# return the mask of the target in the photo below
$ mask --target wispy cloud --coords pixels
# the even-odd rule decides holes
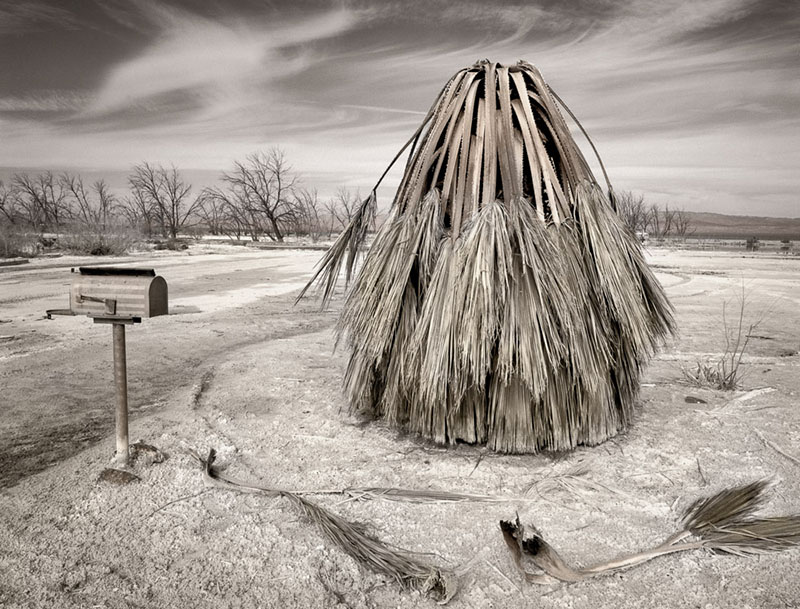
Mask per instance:
[[[256,23],[233,20],[221,22],[154,4],[146,4],[152,22],[163,28],[154,43],[139,55],[113,68],[87,112],[94,114],[102,114],[182,91],[190,91],[203,102],[204,111],[212,115],[232,111],[239,101],[245,103],[276,80],[299,73],[309,64],[309,55],[301,48],[316,41],[345,33],[355,22],[354,14],[343,9],[324,13],[299,22],[273,21]],[[290,56],[283,49],[302,47]]]
[[[525,58],[541,68],[547,80],[576,113],[595,140],[617,186],[642,191],[658,199],[678,198],[701,208],[729,205],[741,211],[760,201],[775,214],[800,215],[794,194],[800,189],[796,168],[800,161],[800,41],[794,33],[800,26],[800,14],[779,0],[620,0],[556,2],[418,0],[409,2],[349,0],[333,10],[328,3],[255,3],[246,1],[174,3],[128,0],[101,3],[109,37],[120,44],[116,59],[105,64],[95,87],[77,92],[4,90],[0,83],[0,164],[56,164],[71,160],[95,166],[127,167],[140,160],[172,161],[185,168],[223,169],[235,158],[259,148],[280,144],[306,176],[329,182],[350,181],[366,190],[414,129],[444,82],[458,69],[484,57],[507,63]],[[55,27],[60,5],[26,1],[23,11],[0,10],[0,34],[7,23]]]
[[[73,91],[56,91],[43,91],[22,96],[14,96],[0,97],[0,112],[73,112],[78,111],[85,107],[90,98],[86,94]]]
[[[27,32],[38,30],[42,30],[57,24],[61,27],[77,27],[77,21],[72,13],[65,9],[43,1],[33,0],[21,0],[0,6],[0,36],[12,34],[17,35]]]
[[[357,110],[364,110],[382,113],[394,113],[419,116],[425,116],[427,112],[420,111],[380,106],[375,106],[352,104],[343,104],[339,107],[345,108],[349,108]]]

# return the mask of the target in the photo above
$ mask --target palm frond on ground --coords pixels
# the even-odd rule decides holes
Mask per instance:
[[[388,219],[378,233],[349,289],[338,329],[351,351],[345,382],[353,408],[386,418],[393,424],[442,443],[486,443],[494,450],[509,452],[570,449],[580,444],[597,444],[628,426],[642,368],[660,340],[673,329],[672,309],[645,262],[638,241],[625,228],[572,137],[555,98],[536,67],[524,62],[509,67],[483,60],[457,73],[446,85],[411,141],[412,151]],[[355,251],[363,242],[365,213],[346,230],[322,262],[314,278],[323,282],[323,301],[329,300],[346,257],[349,275]]]
[[[523,525],[518,515],[514,521],[500,521],[500,529],[516,568],[529,583],[550,584],[558,581],[576,582],[639,565],[658,557],[678,552],[702,549],[743,556],[787,550],[800,545],[800,514],[783,516],[757,517],[756,512],[765,504],[770,482],[763,480],[722,490],[712,496],[695,501],[684,512],[680,529],[661,543],[649,549],[584,568],[571,567],[532,525]],[[216,467],[216,451],[211,449],[206,457],[202,457],[190,448],[189,453],[202,465],[208,484],[223,489],[289,499],[336,545],[369,570],[390,576],[402,586],[417,589],[445,603],[453,597],[458,587],[458,575],[466,572],[464,568],[446,569],[430,564],[428,557],[386,544],[370,534],[364,526],[347,520],[308,499],[307,495],[346,495],[353,499],[402,501],[412,503],[497,503],[526,501],[521,497],[508,497],[433,490],[372,487],[331,490],[287,490],[240,481],[225,474]],[[551,490],[545,486],[548,482],[558,485],[560,479],[578,479],[590,471],[587,463],[580,463],[556,475],[540,479],[542,490]],[[564,488],[572,492],[575,488],[571,480]],[[589,482],[589,487],[601,488]]]
[[[581,581],[602,574],[636,566],[660,556],[682,551],[704,549],[738,555],[760,554],[790,549],[800,545],[800,514],[759,518],[753,515],[763,505],[769,482],[763,480],[736,487],[725,489],[710,497],[696,501],[686,511],[683,518],[683,528],[662,543],[650,549],[585,568],[574,568],[568,565],[533,526],[523,526],[518,517],[515,521],[500,521],[500,528],[515,565],[528,582],[541,584],[552,583],[557,580],[569,582]],[[536,570],[529,572],[525,562],[530,562]]]
[[[244,492],[262,493],[269,496],[286,498],[299,508],[323,533],[329,540],[348,554],[362,566],[372,571],[391,577],[401,586],[416,589],[445,603],[457,592],[457,581],[454,573],[435,567],[419,554],[385,544],[367,531],[364,526],[347,520],[302,496],[299,492],[248,485],[230,479],[220,473],[215,466],[216,451],[212,448],[205,459],[192,450],[193,456],[202,464],[207,480],[214,485]],[[388,491],[393,489],[363,489],[367,493],[376,490]],[[440,494],[448,500],[453,500],[446,492]],[[461,496],[457,500],[468,500]]]

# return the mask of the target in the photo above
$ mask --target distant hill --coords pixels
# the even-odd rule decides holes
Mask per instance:
[[[800,218],[784,218],[730,215],[716,213],[696,212],[686,212],[690,218],[692,238],[743,239],[754,237],[763,240],[782,240],[786,239],[795,241],[800,240]]]

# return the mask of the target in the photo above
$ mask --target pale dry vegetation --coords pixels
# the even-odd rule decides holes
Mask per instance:
[[[721,315],[719,322],[724,342],[724,347],[720,355],[714,358],[707,358],[697,362],[693,367],[684,367],[682,371],[685,378],[693,385],[727,391],[740,389],[746,372],[744,362],[750,340],[756,330],[768,316],[768,310],[754,316],[748,311],[748,293],[744,284],[734,302],[734,317],[731,321],[728,311],[732,301],[723,301]]]

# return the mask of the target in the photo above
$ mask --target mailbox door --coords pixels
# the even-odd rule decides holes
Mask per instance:
[[[152,317],[168,314],[168,285],[162,276],[157,276],[152,278],[149,286],[148,303],[148,312],[147,316]]]

